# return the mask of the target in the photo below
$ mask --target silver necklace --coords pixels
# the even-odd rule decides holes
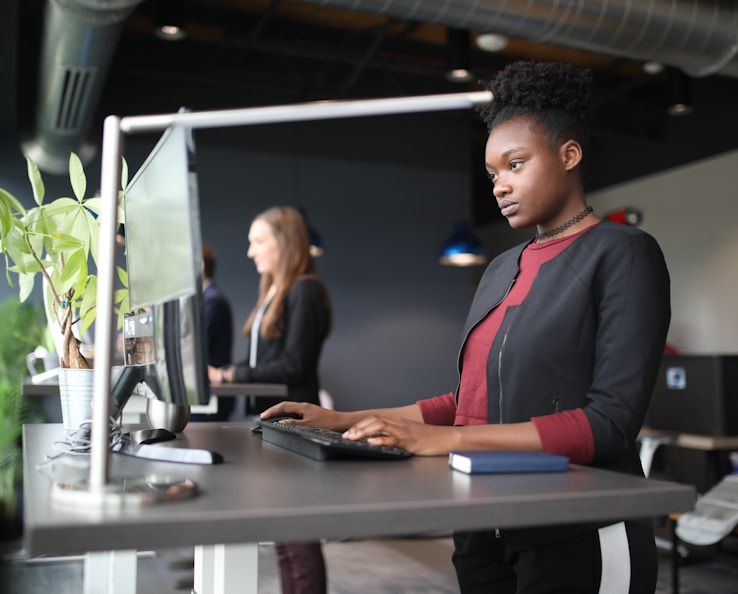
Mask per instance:
[[[592,212],[593,212],[593,208],[589,206],[569,220],[555,228],[545,232],[536,234],[536,240],[551,238],[563,232],[582,220]]]

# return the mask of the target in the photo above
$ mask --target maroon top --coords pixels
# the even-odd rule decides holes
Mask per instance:
[[[458,406],[456,395],[452,392],[418,402],[424,421],[429,424],[440,425],[479,425],[488,423],[487,365],[490,348],[500,327],[507,308],[523,302],[542,264],[558,255],[586,230],[577,234],[541,243],[531,242],[522,253],[520,263],[520,272],[510,291],[500,304],[489,312],[485,318],[474,327],[465,344],[462,359],[462,369],[458,393]],[[591,462],[594,452],[594,441],[590,424],[581,408],[555,414],[532,418],[543,445],[544,451],[568,456],[572,463],[583,464]]]

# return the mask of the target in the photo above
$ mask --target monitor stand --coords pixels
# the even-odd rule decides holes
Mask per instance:
[[[138,443],[128,435],[124,435],[111,449],[112,452],[153,460],[193,464],[218,464],[224,462],[221,454],[209,450],[188,448],[173,447],[158,445]]]

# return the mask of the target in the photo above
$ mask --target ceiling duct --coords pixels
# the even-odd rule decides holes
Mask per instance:
[[[738,3],[733,0],[546,0],[421,0],[300,0],[308,2],[391,16],[396,18],[506,35],[535,42],[552,44],[646,61],[654,61],[679,68],[691,76],[699,77],[718,73],[738,77],[738,63],[735,58],[738,50]]]
[[[502,34],[535,42],[552,44],[640,60],[660,62],[696,77],[718,74],[738,77],[738,4],[733,0],[535,0],[367,0],[300,0],[306,2],[386,15],[411,21],[433,23],[450,27]],[[84,143],[126,18],[142,0],[47,0],[45,17],[35,137],[24,145],[24,152],[35,159],[43,170],[60,173],[66,171],[69,152],[74,150],[85,160],[94,154],[94,147]]]
[[[45,6],[39,84],[34,137],[23,145],[23,152],[35,160],[42,170],[52,173],[63,173],[68,170],[69,152],[77,152],[85,162],[95,154],[95,145],[85,142],[91,120],[95,112],[125,19],[142,0],[48,0]]]

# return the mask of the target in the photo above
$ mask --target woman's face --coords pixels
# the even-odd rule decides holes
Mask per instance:
[[[269,224],[260,219],[255,219],[251,225],[248,236],[249,246],[247,253],[248,257],[253,260],[259,274],[275,274],[277,270],[277,266],[279,259],[279,247],[272,228]]]
[[[528,118],[518,118],[501,124],[492,130],[487,141],[485,155],[486,166],[490,179],[494,183],[493,194],[503,215],[512,227],[518,229],[537,226],[542,229],[554,228],[581,210],[583,196],[578,190],[579,184],[574,184],[575,178],[572,170],[581,159],[578,143],[568,141],[559,147],[552,147],[540,133],[535,130]]]

